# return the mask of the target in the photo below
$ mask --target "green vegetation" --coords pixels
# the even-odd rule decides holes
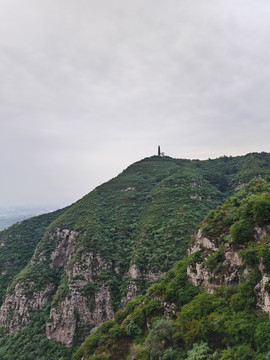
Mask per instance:
[[[116,313],[114,320],[110,322],[110,329],[117,329],[117,336],[113,336],[114,331],[98,328],[96,332],[88,336],[84,343],[73,356],[71,360],[81,360],[83,356],[88,359],[129,360],[172,360],[213,359],[229,360],[248,359],[259,360],[268,359],[270,355],[270,318],[256,309],[256,297],[254,289],[262,277],[259,268],[260,261],[269,273],[270,255],[270,236],[258,226],[270,226],[270,219],[266,217],[267,211],[261,211],[261,206],[267,209],[267,203],[270,193],[270,177],[265,180],[255,179],[226,201],[224,205],[211,212],[204,222],[204,232],[212,237],[215,242],[214,233],[220,244],[219,249],[205,260],[205,264],[210,268],[214,269],[224,262],[225,247],[222,243],[229,242],[238,249],[248,271],[240,283],[234,286],[223,286],[219,288],[212,294],[191,285],[187,280],[187,264],[192,260],[200,260],[200,251],[179,262],[169,271],[164,279],[152,285],[145,296],[136,298],[126,305],[125,309]]]
[[[25,295],[30,297],[51,283],[57,289],[47,308],[32,316],[32,321],[15,335],[0,338],[0,359],[28,359],[70,359],[71,351],[64,351],[65,347],[45,339],[45,324],[50,306],[54,307],[64,299],[68,299],[73,288],[88,299],[89,308],[93,310],[95,296],[103,284],[109,285],[115,319],[105,323],[87,338],[73,358],[78,360],[83,353],[90,359],[152,359],[219,359],[235,358],[235,354],[261,359],[260,354],[270,354],[266,338],[261,337],[262,330],[269,322],[257,315],[254,303],[253,284],[258,279],[256,271],[261,260],[267,270],[270,266],[269,240],[266,236],[259,244],[254,241],[254,227],[269,225],[270,208],[269,183],[259,179],[270,174],[270,154],[256,153],[240,157],[224,157],[207,161],[175,159],[155,156],[133,164],[117,177],[100,186],[67,209],[48,218],[37,217],[18,224],[0,233],[0,238],[6,244],[0,248],[0,300],[4,297],[8,285],[11,294],[19,282],[23,287]],[[254,266],[254,272],[242,287],[221,289],[214,294],[209,295],[187,282],[186,273],[187,260],[175,262],[184,258],[193,233],[209,211],[218,206],[217,210],[210,212],[203,229],[205,235],[217,241],[230,242],[236,247],[242,247],[241,255],[247,267]],[[72,256],[58,266],[51,267],[51,257],[59,242],[56,232],[66,229],[75,231],[77,235]],[[128,271],[132,263],[136,265],[141,276],[135,280],[140,296],[128,303],[124,310],[119,310],[131,280]],[[224,257],[224,248],[220,245],[218,253],[207,259],[207,266],[212,269],[218,268]],[[83,274],[86,270],[84,260],[87,254],[91,254],[91,281],[79,288],[76,284],[84,280]],[[85,329],[78,323],[74,337],[75,345],[83,340]],[[221,206],[229,195],[234,194],[236,188],[254,178],[258,178],[230,198]],[[76,267],[82,270],[80,274],[68,279],[67,272]],[[151,275],[162,275],[162,280],[149,287]],[[199,251],[192,255],[194,261],[205,262]],[[155,354],[155,343],[160,340],[161,345]],[[253,324],[246,331],[243,324]],[[167,332],[162,333],[160,323]],[[234,328],[239,330],[239,334],[233,333]],[[40,315],[40,322],[33,320]],[[242,348],[238,345],[241,337]]]
[[[58,360],[62,357],[63,359],[70,358],[73,348],[68,348],[57,342],[48,340],[44,335],[45,331],[45,323],[48,318],[49,312],[49,303],[42,311],[35,313],[31,322],[21,330],[14,334],[6,337],[4,331],[1,331],[0,336],[0,360],[42,360],[47,359],[54,360]]]
[[[145,296],[133,300],[121,313],[117,313],[114,321],[107,322],[95,332],[87,337],[84,343],[73,356],[72,360],[79,360],[84,356],[88,359],[97,359],[101,357],[112,360],[117,359],[210,359],[264,359],[270,349],[270,318],[261,315],[256,311],[253,291],[255,284],[251,279],[244,284],[240,284],[236,287],[221,287],[213,294],[209,294],[190,285],[186,279],[186,261],[181,261],[176,264],[163,281],[153,285]],[[188,292],[189,295],[181,306],[176,302],[169,302],[171,298],[178,299],[181,292]],[[170,313],[167,313],[166,318],[170,315],[170,320],[164,318],[164,303],[174,305]],[[245,307],[236,305],[245,303]],[[248,302],[247,299],[254,299]]]
[[[37,245],[41,240],[48,226],[57,218],[67,210],[67,208],[50,213],[42,215],[25,220],[14,225],[7,229],[0,232],[0,256],[0,304],[2,303],[7,287],[10,283],[15,275],[19,273],[27,264],[31,258]]]

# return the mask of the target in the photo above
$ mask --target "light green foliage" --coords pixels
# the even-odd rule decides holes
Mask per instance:
[[[188,355],[186,359],[189,360],[209,360],[213,359],[213,358],[210,353],[211,351],[207,343],[195,343],[193,346],[192,350],[188,351],[187,354]]]
[[[238,345],[240,346],[236,346],[228,350],[224,350],[220,359],[221,360],[251,360],[256,359],[255,355],[256,355],[255,351],[252,349],[250,345]]]

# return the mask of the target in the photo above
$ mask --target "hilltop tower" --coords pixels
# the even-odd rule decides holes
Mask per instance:
[[[160,146],[158,146],[158,156],[161,156]]]

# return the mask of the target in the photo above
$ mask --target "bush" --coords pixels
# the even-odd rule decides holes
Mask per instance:
[[[255,341],[256,347],[258,351],[264,351],[262,352],[270,351],[270,321],[265,321],[267,322],[263,322],[258,325],[255,332]]]
[[[256,326],[256,320],[253,316],[249,315],[245,312],[240,312],[233,315],[230,319],[225,322],[225,325],[227,337],[227,342],[234,345],[241,344],[246,344],[244,343],[250,344],[253,340],[254,333],[254,329]]]
[[[193,346],[192,350],[188,351],[187,354],[187,360],[208,360],[212,359],[212,357],[210,353],[211,351],[207,343],[195,343]]]
[[[248,242],[249,241],[253,240],[254,236],[252,224],[246,219],[242,219],[232,225],[230,229],[230,232],[233,242],[237,244],[243,244]]]
[[[131,319],[126,326],[125,331],[127,335],[135,338],[141,335],[142,335],[142,331],[140,327]]]
[[[120,328],[118,324],[115,324],[109,331],[109,336],[113,339],[118,339],[121,335],[121,333]]]
[[[252,349],[250,345],[239,345],[241,346],[236,346],[230,349],[223,351],[220,360],[253,360],[255,356],[255,352]]]
[[[173,323],[164,319],[162,319],[155,322],[152,329],[150,330],[148,340],[148,346],[150,350],[150,359],[155,359],[164,358],[163,356],[167,354],[167,359],[170,359],[171,350],[174,348],[175,343],[175,339],[176,329]]]
[[[90,335],[86,338],[85,343],[85,348],[87,353],[91,353],[92,352],[98,347],[99,341],[101,339],[102,335],[100,332],[96,332],[96,333]]]
[[[162,311],[163,309],[160,303],[160,301],[156,300],[150,300],[144,307],[147,318],[148,317],[159,315]]]
[[[145,314],[143,310],[139,308],[140,309],[136,309],[131,315],[131,318],[134,322],[136,324],[141,328],[145,325]]]
[[[259,199],[261,200],[256,201],[253,206],[253,213],[254,221],[260,225],[270,224],[270,200],[263,199]]]
[[[240,251],[240,255],[244,261],[244,264],[249,267],[253,268],[258,266],[260,261],[260,258],[264,256],[262,255],[265,253],[263,248],[261,246],[260,248],[257,246],[251,246]]]

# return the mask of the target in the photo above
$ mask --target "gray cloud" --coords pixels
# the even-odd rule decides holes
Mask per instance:
[[[158,143],[169,156],[191,158],[202,158],[242,154],[254,151],[270,151],[268,136],[270,125],[268,119],[269,107],[270,73],[269,24],[270,6],[268,1],[234,0],[171,1],[151,0],[146,1],[72,0],[0,0],[0,123],[1,169],[0,205],[13,204],[68,204],[118,173],[132,162],[155,153]]]

